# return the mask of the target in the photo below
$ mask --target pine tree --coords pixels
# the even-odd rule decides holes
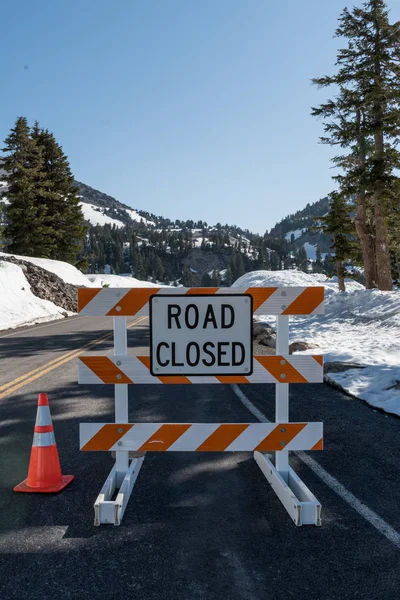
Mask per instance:
[[[354,225],[349,214],[349,206],[343,194],[339,192],[334,192],[329,195],[331,200],[330,210],[327,216],[318,218],[319,224],[318,228],[325,233],[332,236],[333,241],[332,248],[335,254],[336,271],[337,271],[339,291],[345,291],[345,273],[344,262],[357,259],[357,244],[354,239],[355,232]]]
[[[321,251],[321,247],[318,243],[316,249],[316,259],[313,268],[314,273],[322,273],[323,271],[322,255]]]
[[[41,204],[36,202],[37,196],[42,193],[43,185],[43,158],[41,148],[31,139],[29,126],[25,117],[19,117],[5,141],[4,152],[8,153],[3,163],[3,167],[7,173],[7,181],[9,188],[6,195],[9,203],[5,208],[6,220],[4,234],[8,252],[30,256],[48,257],[50,252],[48,235],[49,231],[45,221],[45,207]]]
[[[390,25],[386,3],[382,0],[368,0],[361,8],[345,9],[341,14],[336,35],[348,39],[348,47],[338,51],[338,71],[336,75],[319,78],[312,80],[321,87],[336,86],[339,90],[338,96],[312,111],[314,115],[323,117],[326,121],[323,127],[328,135],[323,142],[349,149],[348,155],[335,157],[334,162],[344,170],[344,176],[337,176],[343,193],[355,195],[357,207],[356,226],[362,249],[367,287],[373,287],[376,281],[379,289],[392,290],[389,249],[390,237],[387,222],[391,215],[391,203],[398,205],[398,196],[393,195],[396,184],[394,171],[400,165],[400,155],[396,147],[398,133],[400,126],[400,75],[399,71],[400,51],[400,23]]]
[[[221,279],[220,274],[216,266],[214,266],[211,277],[211,286],[214,287],[219,287],[221,282]]]
[[[302,271],[307,273],[308,271],[308,258],[307,253],[304,247],[305,246],[301,246],[298,251],[297,254],[297,260],[298,268]]]
[[[211,278],[209,274],[208,273],[204,273],[202,276],[201,283],[201,287],[211,287]]]
[[[242,253],[239,250],[236,255],[236,277],[239,278],[243,275],[244,275],[245,271],[244,266]]]
[[[185,266],[183,270],[182,277],[182,282],[183,286],[187,287],[191,287],[193,284],[193,276],[188,266]]]
[[[232,272],[230,266],[228,265],[225,276],[224,280],[224,284],[228,287],[230,287],[234,281]]]
[[[272,251],[270,255],[270,267],[272,271],[279,270],[279,262],[277,253],[274,251]]]
[[[56,141],[54,135],[47,130],[40,129],[39,125],[36,121],[32,131],[32,137],[42,149],[44,163],[43,167],[45,175],[46,187],[41,198],[38,195],[38,199],[46,208],[46,223],[54,240],[54,250],[50,258],[62,260],[75,264],[83,249],[83,242],[86,236],[87,228],[84,224],[83,214],[80,206],[79,189],[75,186],[68,160],[61,147]],[[120,260],[118,268],[124,268]]]

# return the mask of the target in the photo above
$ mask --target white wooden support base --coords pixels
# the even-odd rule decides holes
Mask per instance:
[[[115,492],[118,488],[117,479],[117,472],[116,465],[114,465],[103,486],[95,502],[94,506],[95,516],[94,525],[109,524],[120,525],[122,519],[128,502],[137,478],[143,463],[145,457],[140,457],[132,460],[120,487],[118,494],[115,500],[111,500]]]
[[[319,526],[321,525],[321,505],[304,483],[297,475],[293,469],[289,466],[287,472],[287,483],[275,467],[268,456],[259,452],[254,452],[254,458],[263,473],[291,518],[297,526],[305,525],[309,524]]]

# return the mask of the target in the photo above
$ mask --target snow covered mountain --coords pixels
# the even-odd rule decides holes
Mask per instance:
[[[122,227],[131,222],[141,223],[148,227],[154,227],[155,223],[136,210],[120,202],[114,198],[87,185],[77,181],[74,183],[80,188],[82,209],[85,219],[92,225],[100,225],[109,224],[118,227]]]
[[[299,264],[296,258],[298,250],[303,247],[306,251],[309,261],[315,261],[317,248],[319,245],[323,256],[330,252],[331,241],[328,236],[311,231],[314,216],[321,216],[329,211],[328,199],[323,199],[285,218],[263,236],[244,230],[237,226],[225,224],[210,225],[204,221],[180,220],[173,221],[165,217],[158,216],[139,209],[134,209],[111,196],[80,182],[75,181],[80,191],[82,211],[86,222],[94,228],[105,226],[121,231],[119,243],[124,249],[120,251],[127,255],[131,242],[131,234],[126,231],[135,232],[137,248],[152,248],[163,263],[164,269],[170,276],[170,280],[179,280],[185,267],[193,274],[193,284],[200,284],[202,277],[216,270],[223,281],[227,274],[227,268],[232,259],[232,250],[236,250],[242,255],[245,271],[264,267],[276,269],[284,265],[287,269]],[[6,174],[1,168],[0,158],[0,191],[7,191],[5,178]],[[122,264],[117,268],[116,264],[112,264],[112,256],[104,259],[117,271],[125,268]],[[95,256],[93,266],[99,263],[99,257]],[[179,261],[175,269],[170,267],[173,262]]]
[[[332,239],[328,235],[318,232],[312,231],[312,227],[314,223],[314,217],[325,216],[329,211],[329,199],[326,197],[316,202],[307,204],[305,208],[287,216],[278,223],[270,230],[269,236],[283,238],[290,244],[292,251],[298,251],[302,246],[306,251],[307,255],[310,260],[315,260],[317,246],[319,246],[322,254],[325,255],[331,252]]]

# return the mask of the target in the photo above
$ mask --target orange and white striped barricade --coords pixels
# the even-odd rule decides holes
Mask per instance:
[[[82,451],[115,451],[116,461],[95,503],[95,525],[106,523],[120,524],[128,501],[144,459],[143,453],[150,451],[252,451],[257,463],[296,525],[321,523],[321,505],[289,465],[288,455],[290,450],[323,450],[323,423],[289,423],[289,383],[321,383],[323,379],[323,357],[318,355],[289,355],[289,315],[314,315],[323,313],[324,287],[218,288],[155,288],[111,289],[82,288],[78,290],[78,310],[81,315],[100,316],[114,316],[114,356],[83,356],[79,358],[79,384],[115,384],[115,423],[81,423],[80,428],[80,446]],[[128,384],[202,384],[229,384],[276,383],[275,423],[128,423]],[[276,356],[252,356],[252,331],[253,315],[275,315],[277,324]],[[150,356],[130,356],[127,352],[127,316],[150,317]],[[265,452],[275,452],[275,463]],[[140,455],[130,460],[129,451]],[[112,501],[116,488],[120,492]]]

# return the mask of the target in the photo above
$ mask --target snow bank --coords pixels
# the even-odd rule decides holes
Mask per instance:
[[[323,275],[289,271],[259,271],[246,274],[234,283],[232,287],[287,286],[312,286],[321,285],[325,287],[325,314],[311,317],[291,317],[290,342],[301,341],[317,343],[327,362],[339,361],[367,365],[366,369],[353,369],[340,373],[329,373],[329,377],[350,393],[366,401],[387,411],[400,415],[400,391],[393,388],[400,379],[400,290],[389,292],[381,292],[377,290],[367,290],[360,284],[352,280],[346,280],[346,293],[339,293],[336,278],[328,279]],[[272,321],[273,317],[264,316],[260,320]],[[316,352],[308,349],[304,354],[311,354]]]
[[[269,271],[261,270],[248,273],[239,278],[232,286],[241,288],[252,287],[259,287],[266,286],[270,287],[289,286],[324,286],[326,291],[325,294],[328,296],[337,292],[337,278],[327,279],[326,275],[320,274],[305,273],[297,270]],[[349,291],[364,290],[364,286],[350,279],[346,279],[346,286]]]
[[[36,265],[48,271],[57,275],[67,283],[70,283],[79,286],[93,287],[90,282],[83,273],[70,264],[62,261],[32,257],[28,257],[0,252],[0,261],[2,256],[3,257],[13,256],[18,259],[26,261]]]
[[[31,292],[30,286],[21,268],[16,264],[0,261],[0,330],[31,324],[49,321],[61,318],[66,315],[66,311],[49,301],[40,299]]]
[[[387,412],[400,416],[400,368],[392,365],[382,365],[378,366],[368,366],[362,369],[350,369],[341,373],[329,373],[328,377],[350,394],[365,401],[371,405]]]
[[[102,287],[106,286],[114,288],[124,288],[147,287],[168,287],[161,284],[154,284],[150,282],[145,281],[141,281],[135,278],[130,276],[126,276],[99,274],[89,274],[86,276],[89,281],[92,287]]]

